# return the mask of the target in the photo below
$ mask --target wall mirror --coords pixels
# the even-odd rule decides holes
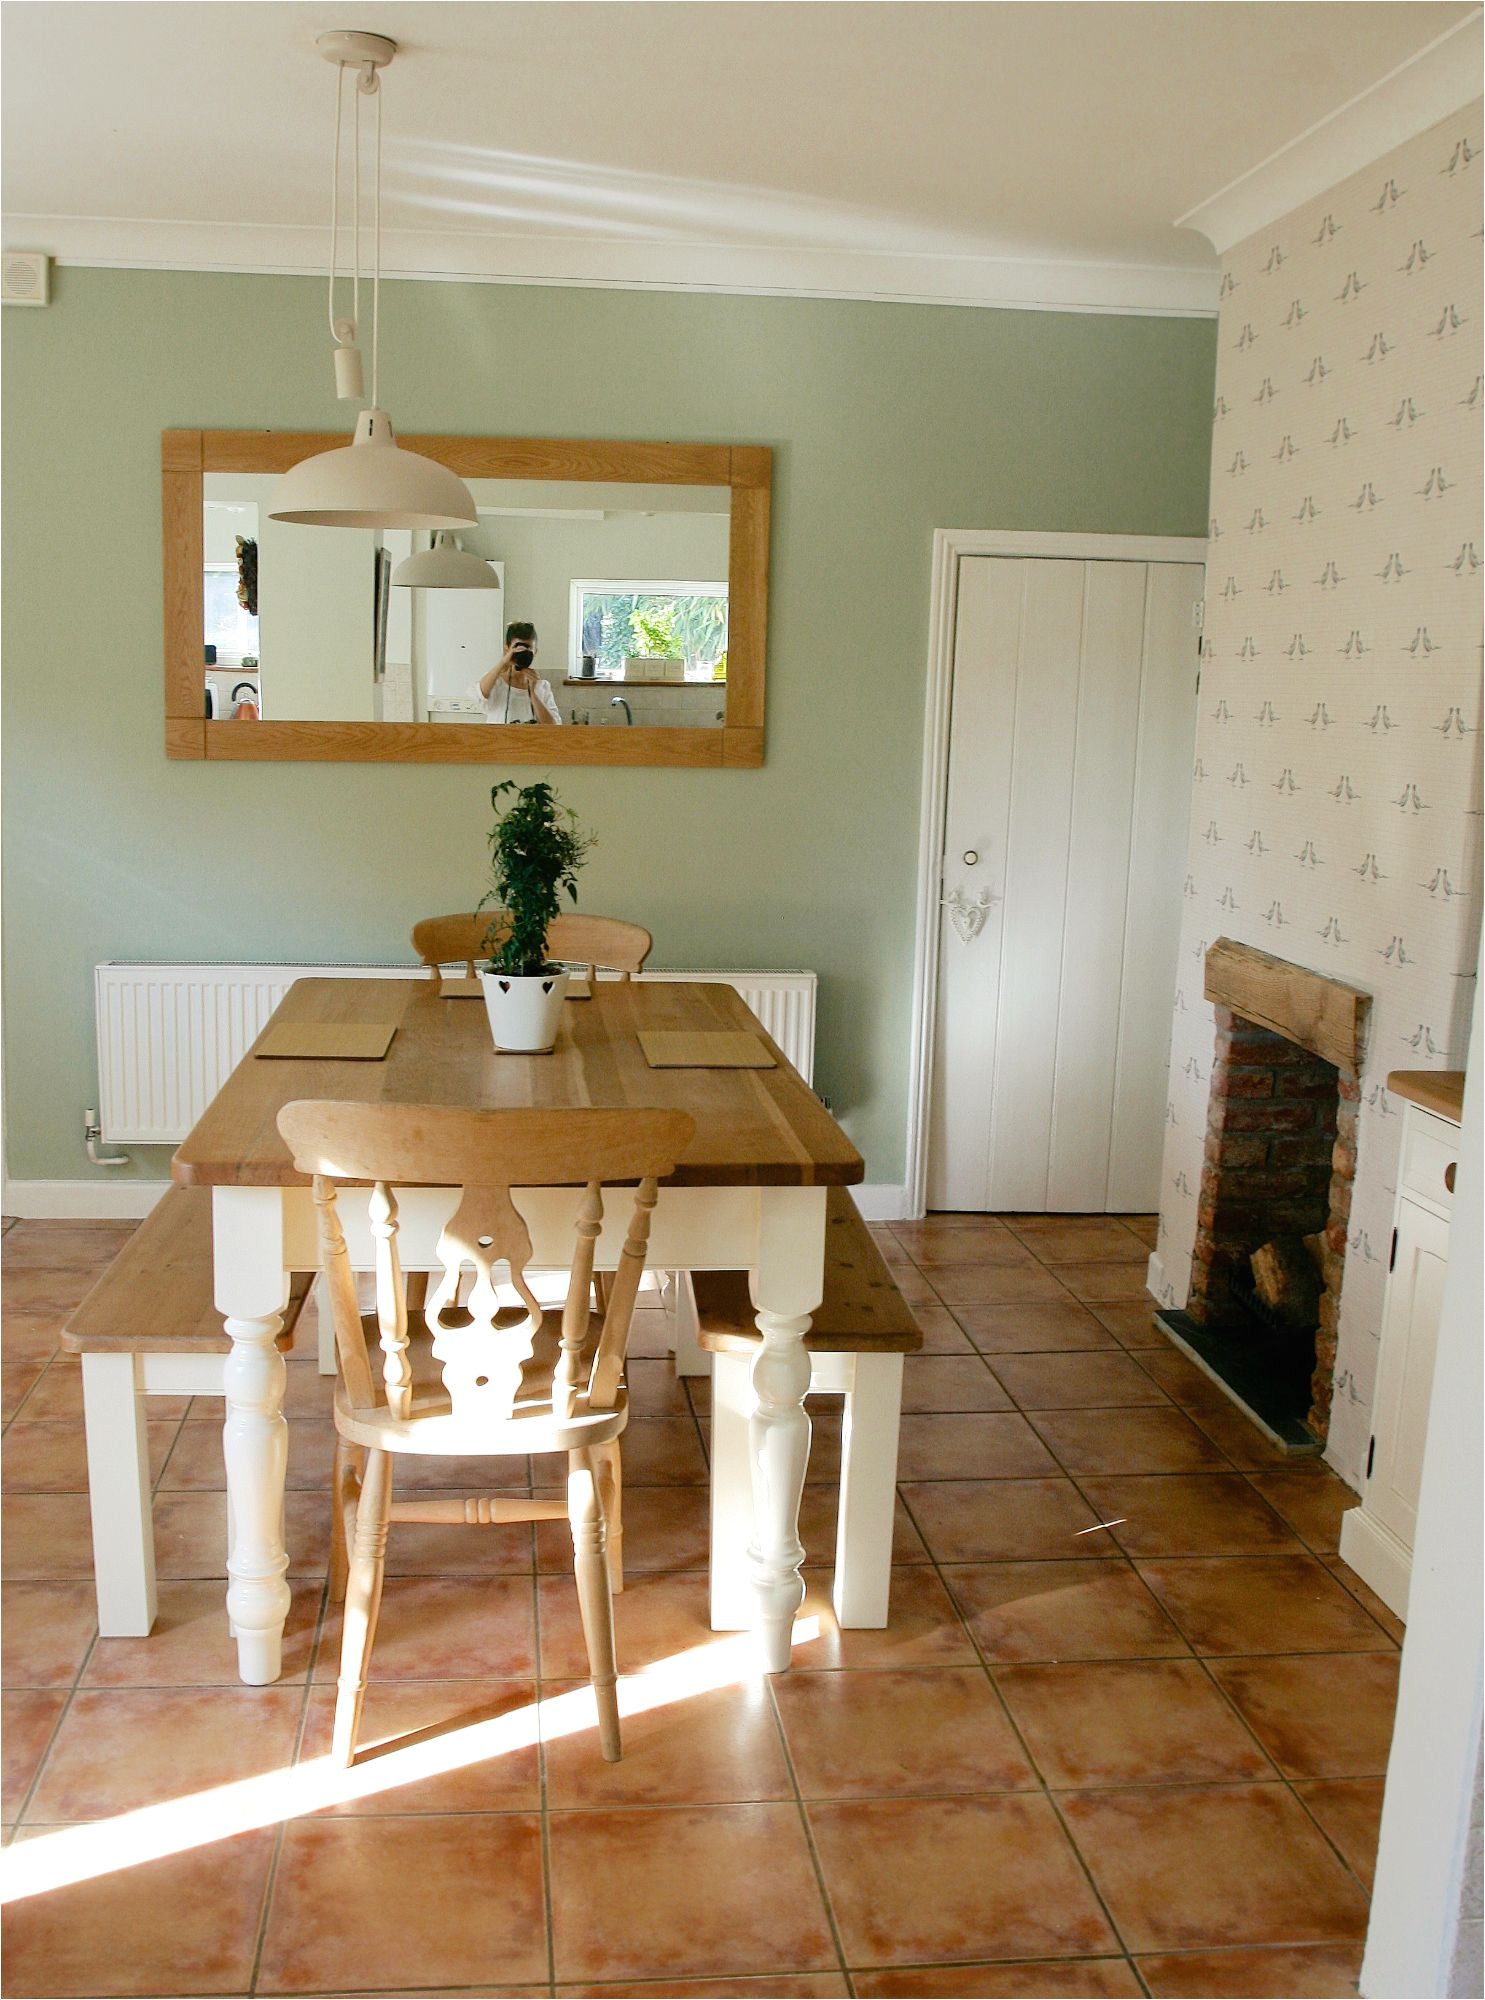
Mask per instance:
[[[469,484],[480,518],[459,543],[487,565],[494,588],[410,589],[391,583],[399,562],[430,546],[428,535],[295,526],[268,518],[276,480],[297,460],[345,441],[336,434],[170,431],[162,434],[167,754],[173,758],[730,766],[762,764],[771,452],[763,447],[406,436],[399,443],[439,459]],[[487,679],[503,650],[505,626],[520,619],[537,627],[536,672],[562,722],[535,723],[527,698]]]

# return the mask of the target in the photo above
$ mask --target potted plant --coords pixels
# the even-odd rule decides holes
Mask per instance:
[[[575,813],[561,806],[551,786],[544,781],[521,787],[509,780],[493,786],[490,799],[496,815],[490,834],[492,887],[485,900],[499,906],[480,949],[490,956],[480,976],[495,1049],[512,1052],[548,1052],[554,1048],[570,974],[546,960],[546,938],[551,923],[558,913],[563,889],[576,902],[576,876],[594,840],[578,828]],[[516,797],[502,805],[503,795],[514,792]]]

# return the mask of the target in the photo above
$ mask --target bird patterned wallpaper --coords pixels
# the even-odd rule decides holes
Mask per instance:
[[[1185,910],[1177,976],[1155,1283],[1168,1305],[1187,1297],[1213,1048],[1213,1013],[1202,994],[1204,953],[1223,934],[1367,990],[1374,996],[1360,1107],[1357,1171],[1343,1288],[1329,1461],[1359,1489],[1378,1352],[1402,1110],[1384,1088],[1389,1070],[1462,1067],[1473,988],[1481,901],[1481,105],[1477,102],[1226,253],[1220,310],[1205,614]]]

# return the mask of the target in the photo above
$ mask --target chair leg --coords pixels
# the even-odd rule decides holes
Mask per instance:
[[[426,1271],[416,1270],[405,1273],[405,1301],[409,1318],[421,1318],[425,1311],[430,1273]]]
[[[598,1716],[600,1747],[605,1761],[618,1761],[622,1754],[616,1684],[615,1634],[605,1546],[605,1523],[593,1450],[585,1448],[569,1453],[569,1516],[573,1540],[578,1598]]]
[[[392,1485],[390,1455],[369,1449],[357,1509],[343,1617],[343,1642],[332,1737],[331,1762],[345,1768],[352,1760],[367,1681],[367,1668],[375,1633],[381,1596]]]
[[[332,1474],[332,1511],[329,1574],[329,1598],[332,1603],[344,1601],[357,1503],[365,1454],[364,1450],[337,1436]]]
[[[621,1594],[624,1588],[622,1502],[622,1465],[619,1441],[615,1440],[593,1447],[605,1528],[607,1563],[610,1590],[613,1595]]]

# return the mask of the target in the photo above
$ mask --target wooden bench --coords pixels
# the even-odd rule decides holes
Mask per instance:
[[[845,1398],[833,1602],[842,1627],[882,1628],[888,1616],[903,1356],[922,1347],[922,1334],[846,1187],[828,1193],[823,1297],[804,1341],[811,1358],[811,1392],[839,1393]],[[677,1284],[677,1359],[691,1343],[712,1356],[712,1625],[736,1630],[749,1622],[746,1549],[751,1538],[753,1511],[748,1430],[754,1402],[750,1368],[762,1341],[754,1322],[747,1274],[695,1272]]]
[[[82,1356],[85,1426],[99,1627],[102,1636],[147,1636],[156,1616],[156,1590],[151,1489],[144,1400],[149,1395],[225,1395],[224,1370],[231,1346],[213,1301],[211,1189],[175,1186],[157,1204],[62,1328],[61,1346]],[[314,1275],[295,1276],[277,1346],[287,1350]]]

